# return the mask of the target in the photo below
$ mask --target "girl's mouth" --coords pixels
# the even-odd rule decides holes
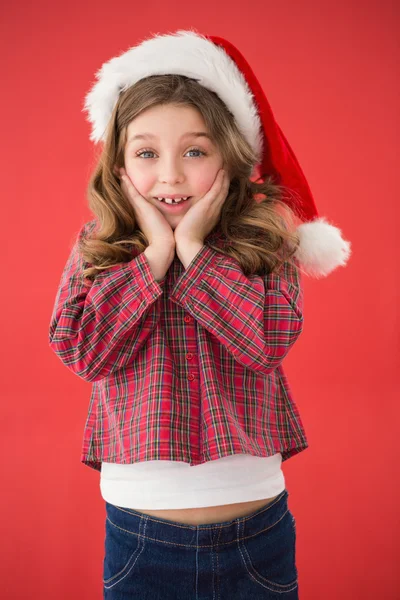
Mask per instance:
[[[174,212],[179,210],[179,208],[186,204],[193,197],[189,196],[186,200],[180,200],[179,202],[175,202],[175,200],[168,199],[164,199],[160,200],[157,198],[153,198],[158,201],[157,202],[163,206],[163,208],[169,211],[173,211]]]

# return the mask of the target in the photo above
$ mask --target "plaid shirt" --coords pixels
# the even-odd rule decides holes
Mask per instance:
[[[247,454],[264,457],[280,452],[283,461],[308,447],[305,431],[282,366],[283,360],[301,333],[303,326],[303,297],[299,270],[285,262],[279,274],[245,276],[237,261],[209,247],[206,242],[211,238],[218,245],[218,237],[213,232],[185,270],[176,254],[163,280],[156,282],[144,253],[137,254],[130,262],[114,265],[96,275],[95,281],[81,280],[81,272],[86,266],[78,250],[78,240],[93,230],[97,221],[90,221],[81,228],[62,273],[49,328],[49,344],[64,365],[84,380],[92,382],[92,390],[84,432],[81,462],[100,471],[102,461],[127,464],[150,460],[177,460],[196,465],[232,454]]]

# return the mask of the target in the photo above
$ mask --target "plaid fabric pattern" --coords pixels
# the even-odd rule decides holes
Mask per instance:
[[[129,262],[112,266],[98,274],[93,282],[81,279],[81,273],[86,266],[78,250],[78,240],[92,231],[96,221],[90,221],[80,229],[61,276],[49,328],[49,345],[66,367],[93,386],[84,430],[81,462],[100,471],[102,461],[127,464],[150,460],[177,460],[196,465],[232,454],[249,454],[262,457],[281,452],[283,461],[308,447],[305,431],[282,365],[283,360],[301,333],[303,326],[303,295],[299,269],[285,262],[279,274],[245,276],[236,260],[219,252],[205,244],[185,270],[176,255],[163,280],[157,283],[143,252]]]

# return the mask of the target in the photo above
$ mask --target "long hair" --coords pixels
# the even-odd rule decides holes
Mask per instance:
[[[270,174],[263,173],[255,180],[250,179],[258,160],[252,149],[238,129],[232,114],[218,96],[192,79],[184,76],[171,74],[146,77],[122,92],[114,108],[107,128],[105,141],[88,184],[87,195],[90,210],[95,216],[98,227],[80,241],[79,248],[83,259],[87,264],[83,274],[84,278],[93,279],[98,272],[113,265],[130,261],[133,255],[143,252],[149,244],[144,233],[138,228],[132,206],[122,191],[120,180],[113,167],[124,167],[124,155],[128,124],[144,110],[157,105],[173,104],[179,106],[190,106],[199,110],[213,139],[220,151],[231,179],[227,197],[222,207],[219,222],[211,233],[217,231],[222,244],[214,239],[212,234],[206,241],[210,247],[237,260],[245,275],[277,272],[285,261],[293,262],[292,258],[299,244],[299,239],[294,227],[296,216],[289,204],[296,201],[292,191],[278,184]],[[286,194],[290,203],[283,200]]]

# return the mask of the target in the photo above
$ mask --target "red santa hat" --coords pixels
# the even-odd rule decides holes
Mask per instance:
[[[86,96],[83,110],[88,112],[88,120],[92,125],[90,139],[96,143],[105,139],[107,126],[120,93],[140,80],[151,75],[178,74],[197,80],[201,85],[217,94],[232,113],[239,129],[256,154],[261,174],[273,175],[275,182],[288,188],[294,193],[293,198],[284,198],[302,222],[297,228],[300,243],[295,255],[303,271],[308,275],[317,278],[326,276],[339,266],[345,266],[351,254],[351,243],[343,239],[341,230],[319,215],[309,186],[294,153],[275,119],[263,90],[251,68],[240,52],[229,42],[221,37],[204,35],[192,30],[180,30],[174,33],[155,35],[104,63],[96,75],[97,81]]]

